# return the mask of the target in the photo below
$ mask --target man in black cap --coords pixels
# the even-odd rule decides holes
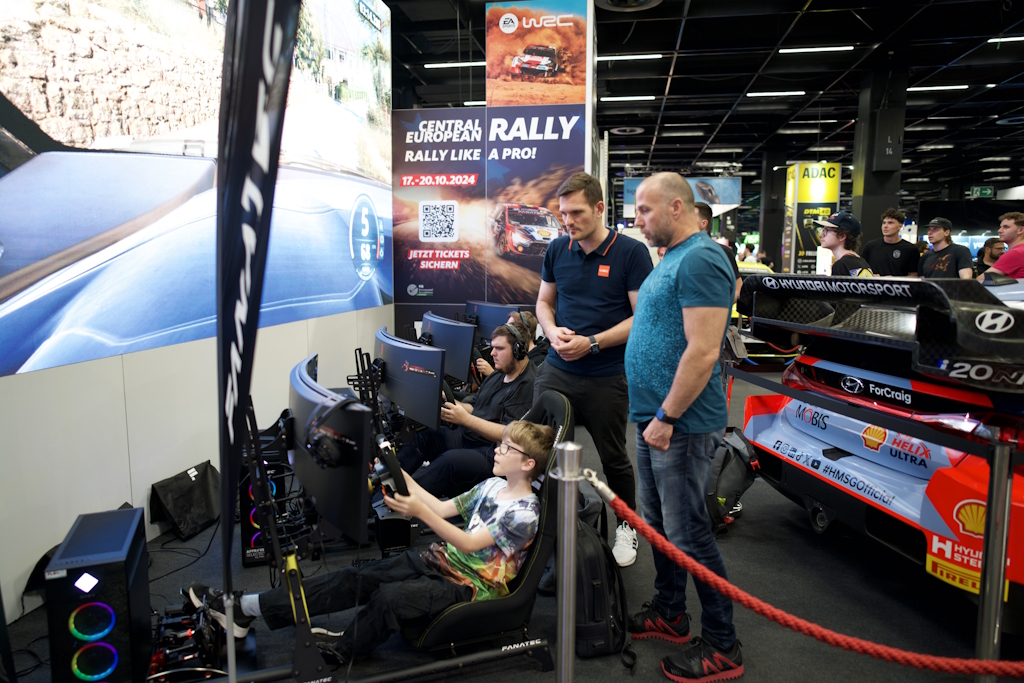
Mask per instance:
[[[919,264],[919,272],[922,277],[930,279],[952,278],[969,279],[973,278],[973,264],[970,250],[966,247],[951,242],[952,223],[948,219],[936,217],[929,222],[926,227],[929,240],[932,246],[931,250],[925,252],[921,257]]]
[[[851,213],[847,211],[841,211],[831,215],[825,220],[815,220],[820,226],[819,231],[821,246],[832,251],[835,261],[832,266],[832,275],[862,277],[869,277],[873,275],[872,271],[868,263],[855,252],[859,247],[859,240],[862,230],[861,222]]]
[[[886,276],[905,276],[916,277],[919,263],[919,253],[914,245],[900,237],[899,233],[906,216],[895,208],[889,208],[881,215],[882,223],[881,227],[882,237],[866,243],[860,253],[863,259],[867,261],[875,275]]]

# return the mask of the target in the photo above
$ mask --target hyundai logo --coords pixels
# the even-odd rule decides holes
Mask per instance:
[[[768,276],[763,278],[762,283],[770,289],[778,289],[778,284],[777,280],[773,277]]]
[[[858,394],[862,393],[864,389],[864,382],[858,378],[851,376],[845,376],[841,381],[841,385],[842,389],[851,394]]]
[[[989,334],[998,334],[1006,331],[1012,328],[1016,320],[1011,313],[1007,311],[997,310],[989,310],[978,314],[975,320],[976,327],[980,331]]]

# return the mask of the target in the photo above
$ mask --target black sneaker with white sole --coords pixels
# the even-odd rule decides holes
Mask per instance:
[[[189,597],[192,603],[197,609],[202,607],[204,600],[211,616],[227,632],[227,623],[223,598],[223,591],[212,589],[205,585],[194,583],[189,588]],[[235,592],[233,611],[233,635],[236,639],[245,638],[254,619],[255,618],[244,615],[241,610],[240,602],[241,592]]]

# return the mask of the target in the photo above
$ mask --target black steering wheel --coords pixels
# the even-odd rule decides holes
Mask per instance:
[[[382,486],[391,485],[396,492],[405,496],[409,495],[408,489],[401,466],[393,449],[389,447],[379,449],[378,463],[375,467],[375,473]]]
[[[446,381],[442,381],[442,391],[445,402],[455,403],[456,399],[452,390]],[[453,430],[458,428],[458,425],[444,421],[442,418],[441,423],[448,428]]]

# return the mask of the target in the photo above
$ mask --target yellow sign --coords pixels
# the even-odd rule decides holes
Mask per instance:
[[[799,203],[835,203],[839,201],[841,167],[840,163],[801,163],[789,168],[794,171],[797,178],[797,198]]]
[[[976,594],[980,594],[980,572],[965,568],[928,554],[926,562],[926,571],[943,581],[959,588]],[[1007,579],[1004,591],[1004,601],[1008,601],[1009,582]]]

